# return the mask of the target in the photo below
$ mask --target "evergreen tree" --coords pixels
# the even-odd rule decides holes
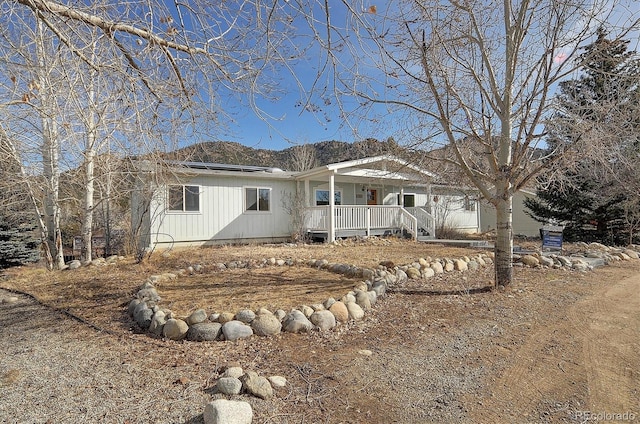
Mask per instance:
[[[627,51],[629,40],[608,40],[605,29],[599,29],[596,41],[585,48],[579,57],[582,73],[579,78],[562,82],[557,100],[557,112],[549,124],[548,153],[552,154],[559,144],[587,139],[591,143],[596,143],[607,148],[593,151],[606,151],[605,155],[595,155],[571,169],[563,169],[561,178],[545,176],[539,178],[538,200],[532,199],[525,202],[531,216],[541,222],[557,221],[565,224],[565,238],[570,241],[598,241],[609,244],[626,244],[632,239],[633,229],[628,222],[637,222],[628,212],[640,213],[637,207],[628,207],[638,203],[638,174],[635,170],[638,156],[638,137],[640,130],[638,111],[638,84],[640,80],[640,61],[634,52]]]
[[[34,236],[35,227],[28,224],[13,225],[4,216],[0,215],[0,269],[11,267],[38,261],[39,257],[39,241]]]

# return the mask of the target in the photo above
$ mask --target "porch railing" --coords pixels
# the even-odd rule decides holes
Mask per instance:
[[[335,207],[335,230],[365,230],[368,234],[371,230],[393,228],[402,229],[406,230],[415,237],[417,236],[418,226],[418,221],[411,213],[399,206],[373,205],[340,205]],[[306,227],[308,231],[329,231],[329,206],[307,207],[306,222]]]
[[[435,237],[435,220],[433,216],[422,207],[406,207],[405,209],[410,213],[417,218],[418,224],[417,228],[419,233],[433,237]]]

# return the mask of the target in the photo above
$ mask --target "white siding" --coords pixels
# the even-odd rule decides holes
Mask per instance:
[[[535,197],[535,194],[521,191],[515,194],[513,198],[513,214],[512,218],[513,234],[516,235],[531,237],[539,237],[539,230],[542,226],[542,223],[536,221],[525,213],[524,199]],[[487,203],[483,203],[481,209],[481,227],[483,232],[487,232],[496,228],[496,214],[494,206]]]
[[[442,194],[437,194],[438,201],[433,203],[433,213],[437,230],[438,227],[453,228],[461,231],[470,232],[477,232],[480,228],[478,207],[478,202],[466,196]],[[466,205],[470,202],[474,205],[473,210],[467,210]]]
[[[200,185],[200,212],[171,212],[161,213],[162,218],[152,223],[153,234],[157,236],[157,241],[162,243],[181,242],[189,242],[193,243],[237,240],[244,239],[260,239],[281,238],[290,236],[290,217],[283,208],[283,193],[292,193],[295,189],[295,182],[285,180],[272,180],[239,176],[237,177],[215,176],[217,177],[202,176],[181,182],[183,185]],[[271,188],[270,212],[245,211],[245,187]],[[158,191],[154,204],[157,211],[165,211],[165,188]]]

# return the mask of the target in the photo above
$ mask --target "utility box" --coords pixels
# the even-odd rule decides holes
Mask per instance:
[[[542,251],[562,251],[563,235],[563,226],[544,225],[540,230],[541,237],[542,241]]]

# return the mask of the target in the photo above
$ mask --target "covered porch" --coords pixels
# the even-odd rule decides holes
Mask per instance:
[[[433,238],[435,224],[430,212],[430,185],[433,175],[427,171],[418,168],[396,157],[387,155],[327,165],[300,173],[296,178],[304,198],[304,225],[306,233],[313,238],[321,238],[327,241],[333,241],[337,238],[357,236],[384,235],[396,235],[414,238]]]

